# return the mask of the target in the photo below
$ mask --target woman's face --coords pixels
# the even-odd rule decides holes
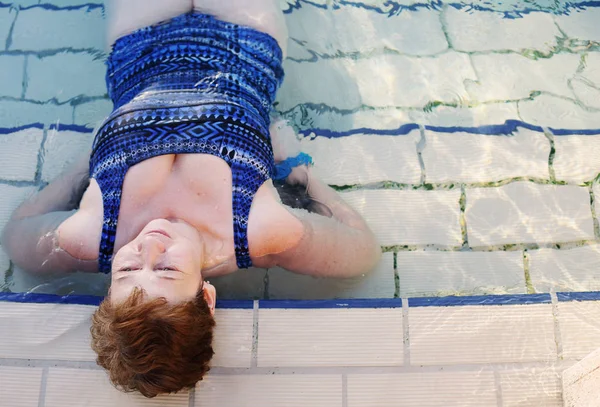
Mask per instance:
[[[168,302],[176,303],[190,300],[195,297],[202,283],[201,271],[203,259],[203,241],[197,230],[192,226],[182,221],[158,219],[148,223],[135,239],[120,249],[114,257],[112,264],[112,272],[110,293],[111,301],[116,302],[124,301],[136,286],[144,290],[149,298],[165,297]]]

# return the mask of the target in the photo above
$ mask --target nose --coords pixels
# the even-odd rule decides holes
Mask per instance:
[[[139,241],[138,245],[138,249],[146,259],[149,263],[154,263],[157,257],[164,253],[166,251],[166,247],[163,241],[159,238],[155,236],[150,235],[146,235]]]

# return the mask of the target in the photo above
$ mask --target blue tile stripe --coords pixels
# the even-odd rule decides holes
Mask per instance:
[[[410,308],[419,307],[439,307],[485,305],[483,306],[498,305],[518,305],[541,304],[547,304],[551,303],[551,299],[550,294],[521,294],[517,295],[496,295],[474,296],[469,296],[461,297],[457,296],[441,297],[425,297],[408,299],[408,305]]]
[[[259,301],[259,309],[331,309],[354,308],[402,308],[402,300],[398,298],[391,298],[389,299],[345,299],[323,300],[263,300]]]
[[[600,301],[600,291],[595,291],[591,292],[561,292],[557,293],[557,297],[559,302],[583,301]]]
[[[430,297],[414,298],[407,299],[410,308],[427,307],[476,306],[550,304],[551,300],[550,294],[521,294],[517,295],[505,295]],[[329,309],[402,308],[402,300],[398,298],[389,298],[387,299],[349,299],[315,300],[310,301],[302,300],[259,300],[259,309]],[[104,297],[97,296],[75,295],[63,296],[47,294],[23,293],[0,293],[0,302],[28,303],[69,304],[90,305],[98,306]],[[576,293],[557,293],[559,302],[584,301],[600,301],[600,292],[580,292]],[[254,302],[250,300],[218,300],[217,309],[253,309]]]

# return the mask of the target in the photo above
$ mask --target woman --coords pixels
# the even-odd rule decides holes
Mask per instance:
[[[287,35],[283,18],[275,0],[117,0],[108,6],[109,19],[108,36],[113,49],[108,60],[107,86],[115,108],[96,133],[91,157],[86,157],[17,209],[3,234],[3,246],[18,266],[35,273],[82,270],[111,273],[111,289],[93,318],[92,337],[99,364],[107,369],[114,384],[125,390],[137,390],[148,397],[193,386],[206,372],[213,353],[211,345],[216,289],[204,279],[253,266],[266,268],[280,266],[297,273],[331,277],[351,277],[371,270],[379,259],[380,251],[375,238],[362,218],[325,184],[311,176],[306,164],[290,171],[273,163],[284,153],[273,150],[281,141],[271,143],[269,112],[284,74],[280,63],[285,54]],[[306,186],[318,214],[283,206],[272,181],[273,175],[282,172],[289,184]]]

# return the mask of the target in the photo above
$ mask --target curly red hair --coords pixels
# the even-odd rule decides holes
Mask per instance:
[[[136,288],[125,301],[113,305],[108,297],[102,302],[92,318],[91,336],[93,349],[97,354],[97,363],[108,371],[112,383],[123,392],[138,391],[146,397],[151,398],[159,394],[176,392],[182,389],[193,388],[209,369],[209,363],[214,353],[212,348],[213,332],[215,321],[201,290],[194,300],[178,304],[168,304],[165,298],[145,299],[143,290]]]

